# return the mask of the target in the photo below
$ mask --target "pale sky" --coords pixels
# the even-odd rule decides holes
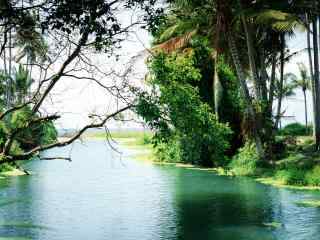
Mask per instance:
[[[304,104],[302,91],[299,89],[296,90],[296,95],[284,100],[283,110],[286,110],[286,116],[293,116],[293,118],[283,120],[284,123],[298,122],[305,123],[304,116]],[[290,63],[285,66],[285,72],[291,72],[295,74],[299,77],[299,73],[297,63],[303,62],[309,69],[309,64],[307,51],[303,51],[303,52],[292,59]],[[305,33],[297,32],[294,38],[290,39],[289,43],[290,51],[295,52],[307,48],[307,37]],[[307,90],[307,98],[308,118],[308,122],[312,122],[312,103],[311,92]]]
[[[52,113],[60,113],[62,117],[56,123],[57,128],[69,129],[67,128],[77,129],[82,127],[90,122],[87,114],[96,113],[102,114],[111,113],[117,108],[117,103],[121,107],[121,102],[117,101],[111,94],[97,84],[89,80],[77,79],[65,77],[58,82],[53,91],[50,98],[44,104],[42,110]],[[122,42],[122,48],[115,51],[121,56],[117,62],[114,58],[110,58],[104,53],[86,55],[98,67],[105,72],[109,72],[114,69],[120,72],[127,68],[128,63],[133,56],[141,55],[136,59],[133,70],[134,70],[130,75],[130,84],[143,86],[143,82],[146,71],[145,59],[147,55],[145,53],[146,48],[149,48],[151,38],[146,30],[142,29],[141,26],[135,26],[131,31],[126,40]],[[142,125],[132,122],[124,124],[117,122],[112,122],[107,125],[111,128],[126,127],[139,127]],[[105,85],[111,85],[115,83],[119,85],[122,79],[118,79],[114,77],[105,77],[100,81]],[[122,23],[126,25],[133,21],[130,14],[121,13]],[[79,75],[83,75],[81,72]]]
[[[63,117],[57,122],[57,128],[79,128],[88,122],[87,114],[94,112],[105,112],[114,109],[116,102],[107,92],[96,84],[85,80],[72,79],[64,78],[56,87],[54,93],[53,102],[47,102],[44,107],[51,112],[59,111],[63,113]],[[118,51],[121,53],[120,61],[116,62],[103,55],[94,58],[96,63],[102,68],[122,68],[130,58],[145,50],[150,44],[151,38],[147,31],[137,27],[135,34],[131,34],[129,40],[124,42],[121,50]],[[286,123],[298,121],[304,123],[304,110],[303,99],[301,91],[297,90],[295,96],[289,99],[285,99],[283,107],[286,111],[286,116],[293,116],[292,118],[282,121]],[[135,66],[135,71],[132,75],[132,82],[139,82],[139,85],[143,85],[143,77],[146,70],[145,61],[145,57],[140,57]],[[306,40],[305,34],[297,33],[295,38],[290,39],[289,45],[292,52],[305,48]],[[286,65],[285,72],[289,72],[298,73],[296,64],[303,61],[308,67],[307,54],[305,51],[296,57],[290,63]],[[141,125],[132,122],[127,124],[111,123],[108,126],[112,128],[119,127],[137,127]],[[308,93],[309,120],[311,120],[311,109],[312,105],[310,93]],[[107,83],[111,81],[108,79],[103,80]]]

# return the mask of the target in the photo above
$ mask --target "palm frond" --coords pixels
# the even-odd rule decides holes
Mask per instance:
[[[160,52],[170,53],[186,47],[189,43],[193,36],[197,33],[197,29],[196,29],[192,31],[182,35],[182,36],[175,37],[163,43],[157,45],[152,48],[151,51],[155,53]]]
[[[275,30],[281,32],[293,32],[293,30],[299,28],[304,29],[304,25],[300,18],[297,15],[285,12],[279,10],[269,9],[265,9],[263,10],[262,10],[257,13],[254,13],[250,16],[255,18],[254,19],[256,23],[269,26]]]

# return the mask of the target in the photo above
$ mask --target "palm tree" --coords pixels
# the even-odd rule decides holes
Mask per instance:
[[[286,94],[285,64],[286,60],[286,35],[292,35],[297,26],[303,26],[303,22],[300,18],[306,9],[292,8],[293,3],[289,1],[282,1],[280,5],[277,0],[263,1],[253,1],[207,0],[202,1],[190,0],[176,0],[171,2],[174,7],[173,14],[179,14],[178,18],[172,17],[168,28],[162,32],[162,36],[158,37],[159,41],[154,49],[163,49],[167,52],[186,47],[192,37],[196,34],[204,35],[209,38],[214,49],[213,58],[217,59],[218,55],[225,55],[228,63],[233,66],[238,78],[240,87],[250,120],[254,139],[260,156],[264,156],[262,144],[272,142],[272,136],[269,135],[272,125],[272,105],[277,86],[282,88],[279,93],[284,95],[279,97],[276,119],[276,123],[281,119],[281,100]],[[215,113],[219,105],[219,100],[216,96],[219,84],[219,79],[216,72],[213,77],[213,90]],[[280,82],[276,80],[276,68],[280,68]],[[254,87],[254,94],[249,89],[250,79]],[[268,74],[268,68],[272,68],[272,74]],[[294,10],[300,11],[298,16]]]
[[[33,81],[32,80],[30,77],[28,70],[27,70],[20,65],[19,66],[18,70],[16,70],[14,77],[14,83],[15,81],[14,87],[14,91],[17,98],[16,100],[18,104],[25,102],[25,101],[28,96],[29,90]]]
[[[315,129],[315,144],[316,150],[320,150],[320,86],[319,65],[319,56],[318,39],[318,35],[317,18],[312,19],[313,40],[314,60],[313,62],[314,66],[314,79],[315,101],[315,109],[314,113],[315,115],[315,123],[314,121]]]
[[[310,89],[310,85],[311,79],[308,73],[307,67],[302,63],[298,63],[298,67],[300,75],[300,78],[295,77],[293,80],[294,87],[301,88],[304,97],[304,101],[305,123],[306,128],[307,130],[308,121],[307,102],[306,95],[306,91]]]
[[[43,37],[36,28],[35,16],[30,15],[26,14],[24,17],[22,24],[17,27],[16,32],[16,44],[19,49],[18,53],[15,57],[16,62],[20,62],[25,56],[27,60],[27,65],[29,68],[29,73],[31,77],[32,71],[32,67],[37,58],[40,58],[40,60],[45,60],[48,48]]]
[[[283,75],[284,76],[279,78],[281,79],[276,78],[275,81],[275,96],[277,100],[277,110],[275,118],[276,118],[275,127],[277,128],[281,128],[281,118],[283,114],[282,107],[282,100],[285,98],[295,95],[294,90],[295,86],[294,81],[298,78],[292,73],[288,73]]]

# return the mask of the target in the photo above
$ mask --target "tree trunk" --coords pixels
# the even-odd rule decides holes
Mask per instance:
[[[235,40],[232,34],[234,33],[228,33],[228,41],[231,53],[236,70],[237,75],[240,82],[240,84],[243,96],[245,101],[249,116],[250,120],[253,124],[252,129],[254,139],[257,153],[260,159],[263,160],[265,157],[264,151],[260,135],[259,134],[256,124],[256,119],[257,119],[256,115],[255,110],[252,103],[251,98],[248,87],[246,81],[244,72],[243,68],[241,64],[238,50],[236,46]]]
[[[314,113],[315,115],[315,124],[314,122],[315,128],[315,141],[316,149],[318,152],[320,145],[320,93],[319,72],[319,66],[318,37],[317,19],[313,19],[312,23],[313,33],[313,38],[314,58],[314,74],[315,94],[315,102],[316,108]]]
[[[313,108],[313,136],[315,136],[315,132],[316,132],[315,127],[316,117],[315,119],[316,105],[316,99],[315,94],[316,96],[315,89],[315,83],[314,79],[313,62],[312,57],[311,42],[311,38],[310,23],[310,19],[309,14],[306,14],[307,24],[308,24],[307,35],[307,42],[308,56],[310,69],[311,83],[312,102]]]
[[[219,110],[221,99],[221,93],[220,95],[221,89],[221,85],[218,73],[218,54],[216,50],[215,51],[213,55],[214,63],[214,67],[213,84],[212,88],[213,90],[213,100],[214,111],[217,118],[218,120],[219,118]]]
[[[9,33],[9,64],[8,69],[9,79],[8,96],[8,108],[10,108],[12,104],[13,92],[13,86],[12,69],[12,31],[10,28]]]
[[[221,100],[221,94],[222,88],[221,83],[219,79],[218,71],[217,66],[217,57],[215,61],[214,84],[213,88],[214,90],[214,106],[215,114],[217,118],[218,120],[219,118],[219,111]]]
[[[278,54],[274,53],[272,57],[272,61],[271,76],[270,81],[269,94],[268,113],[270,118],[272,118],[273,105],[274,97],[275,84],[276,72],[277,59],[276,56]]]
[[[9,96],[8,92],[9,80],[7,74],[8,76],[7,67],[7,61],[6,46],[5,47],[4,45],[3,56],[4,72],[6,76],[6,80],[5,82],[6,86],[5,93],[5,106],[8,107],[8,103],[9,101],[8,96]],[[7,37],[7,31],[5,31],[4,36],[4,44],[6,45]]]
[[[250,22],[249,24],[243,15],[241,17],[245,32],[249,61],[250,68],[255,91],[255,95],[256,95],[258,101],[262,100],[261,99],[261,88],[258,74],[256,64],[256,56],[253,43],[252,30],[250,24]]]
[[[261,53],[260,56],[260,61],[261,69],[260,67],[261,75],[260,73],[261,77],[260,83],[261,85],[261,94],[264,106],[265,106],[266,112],[268,109],[268,92],[267,87],[268,75],[267,71],[266,62],[265,64],[266,57],[264,53]]]
[[[308,119],[307,106],[306,91],[306,89],[303,89],[304,102],[305,120],[306,132],[308,135]]]
[[[281,48],[280,65],[280,79],[279,92],[277,110],[275,125],[275,129],[276,128],[280,127],[278,126],[280,121],[281,116],[281,112],[283,93],[284,75],[284,61],[285,42],[285,38],[283,33],[281,33]]]

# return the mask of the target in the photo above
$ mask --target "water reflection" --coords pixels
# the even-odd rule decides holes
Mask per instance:
[[[0,188],[5,191],[0,192],[3,203],[0,207],[0,214],[1,218],[0,223],[0,237],[13,238],[34,239],[38,239],[38,231],[44,230],[48,228],[44,226],[38,225],[34,222],[33,209],[33,202],[31,199],[30,191],[32,188],[30,184],[30,178],[26,177],[20,177],[16,178],[10,178],[6,179],[6,183],[4,188]]]
[[[0,197],[18,201],[14,204],[4,205],[0,210],[1,222],[10,224],[0,226],[0,237],[10,237],[21,236],[33,239],[58,239],[71,240],[75,239],[160,240],[192,239],[239,240],[247,239],[282,240],[318,239],[320,231],[320,211],[316,208],[299,207],[295,203],[300,200],[320,198],[319,193],[282,190],[259,184],[249,179],[234,179],[226,177],[219,177],[209,172],[164,166],[155,166],[138,162],[124,158],[122,162],[101,142],[89,142],[84,146],[78,144],[73,147],[73,163],[60,161],[52,162],[36,162],[30,166],[37,174],[30,177],[13,178],[0,182]],[[69,154],[69,149],[57,149],[52,155]]]
[[[225,240],[260,239],[264,240],[275,239],[283,240],[292,239],[318,239],[320,218],[320,211],[316,208],[301,208],[296,204],[299,200],[311,198],[314,199],[319,199],[319,193],[311,192],[296,192],[291,190],[279,189],[256,183],[250,179],[242,178],[233,179],[228,177],[221,177],[213,176],[206,172],[180,169],[180,174],[179,181],[176,182],[176,211],[178,214],[178,226],[180,239],[220,239]]]
[[[222,239],[226,240],[231,239],[257,239],[255,234],[252,238],[248,235],[242,236],[238,233],[241,229],[245,232],[259,232],[259,239],[272,239],[272,232],[264,227],[262,223],[267,223],[272,221],[273,209],[266,191],[255,183],[244,179],[239,181],[235,181],[225,177],[217,177],[207,172],[191,170],[180,169],[180,177],[176,184],[176,210],[178,214],[179,232],[180,239]]]

